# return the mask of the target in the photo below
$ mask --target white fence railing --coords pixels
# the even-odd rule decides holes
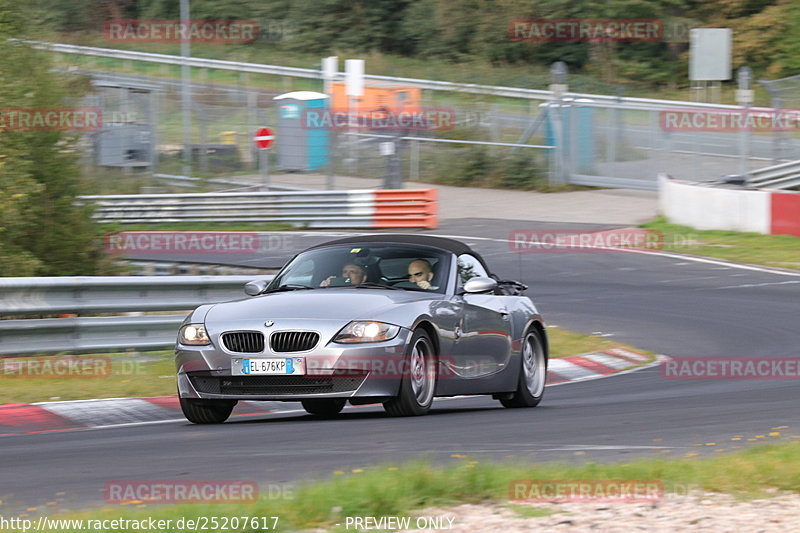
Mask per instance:
[[[41,42],[32,42],[38,47],[58,53],[71,54],[136,61],[225,70],[311,79],[323,79],[322,70],[312,69],[191,57],[105,48]],[[365,74],[364,79],[417,86],[423,89],[478,94],[547,101],[553,99],[553,91],[513,87],[484,85],[412,78]],[[589,99],[595,103],[603,103],[614,104],[628,108],[639,106],[648,109],[654,108],[742,109],[737,106],[681,101],[628,97],[582,93],[568,92],[564,96],[571,98]],[[337,78],[344,79],[344,73],[336,73]]]

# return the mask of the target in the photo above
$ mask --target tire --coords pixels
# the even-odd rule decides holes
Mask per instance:
[[[336,416],[344,407],[347,399],[308,399],[301,401],[303,408],[310,414],[319,417],[326,418]]]
[[[236,400],[215,400],[184,398],[180,398],[180,405],[184,415],[190,422],[197,424],[221,424],[227,420],[237,402]]]
[[[423,329],[419,329],[414,332],[406,350],[401,381],[398,395],[383,404],[386,412],[391,416],[418,416],[427,414],[432,406],[438,373],[436,356],[434,352],[433,345],[427,333]]]
[[[517,388],[512,397],[508,399],[500,399],[501,404],[507,408],[536,407],[541,401],[544,394],[547,369],[547,360],[544,347],[539,333],[536,329],[532,329],[526,334],[523,344],[521,356],[521,365]]]

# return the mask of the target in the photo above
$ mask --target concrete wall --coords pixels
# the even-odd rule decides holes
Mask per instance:
[[[800,193],[780,191],[722,189],[669,179],[664,175],[659,175],[659,202],[660,212],[672,223],[689,226],[701,230],[729,230],[767,234],[778,234],[800,236]]]

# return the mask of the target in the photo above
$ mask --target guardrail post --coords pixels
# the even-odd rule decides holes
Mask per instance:
[[[420,176],[420,150],[419,141],[414,140],[410,142],[410,167],[409,171],[410,175],[410,181],[418,181]]]
[[[550,185],[559,185],[567,182],[568,177],[567,174],[565,153],[567,137],[565,131],[563,116],[564,96],[568,88],[566,84],[567,67],[564,62],[558,61],[551,66],[552,83],[549,88],[552,92],[552,99],[550,102],[552,112],[553,128],[553,137],[555,141],[554,171],[551,175]]]
[[[753,101],[753,92],[751,88],[752,73],[750,67],[744,66],[738,70],[737,79],[739,88],[736,93],[736,99],[739,104],[743,106],[743,111],[744,119],[742,123],[747,124],[746,119],[749,112],[750,105]],[[749,173],[748,165],[750,142],[750,132],[748,126],[743,126],[740,131],[740,151],[739,174],[746,178]]]

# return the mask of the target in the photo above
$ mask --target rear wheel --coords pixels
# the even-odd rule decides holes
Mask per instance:
[[[384,403],[384,408],[390,416],[417,416],[427,414],[433,402],[437,376],[437,363],[431,340],[425,331],[420,329],[414,332],[405,357],[405,363],[398,396],[391,399]]]
[[[533,329],[526,334],[522,347],[521,366],[517,388],[512,397],[507,399],[500,399],[503,406],[511,408],[522,407],[534,407],[538,405],[543,397],[546,379],[547,364],[544,347],[540,335],[537,330]]]
[[[321,417],[332,417],[338,414],[344,407],[347,399],[308,399],[301,401],[303,407],[309,414]]]
[[[180,405],[184,415],[190,422],[197,424],[219,424],[225,422],[229,417],[233,409],[237,402],[236,400],[215,400],[184,398],[180,397]]]

